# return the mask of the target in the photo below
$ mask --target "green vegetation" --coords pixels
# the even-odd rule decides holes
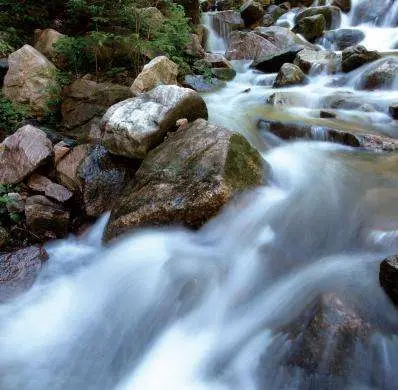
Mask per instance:
[[[25,108],[18,105],[12,102],[1,94],[0,95],[0,133],[3,135],[7,135],[12,133],[16,128],[19,123],[28,116]]]
[[[9,211],[10,206],[12,206],[15,201],[11,198],[10,198],[8,194],[18,192],[19,188],[17,186],[0,184],[0,226],[6,227],[8,226],[17,224],[23,220],[23,214],[18,212]]]

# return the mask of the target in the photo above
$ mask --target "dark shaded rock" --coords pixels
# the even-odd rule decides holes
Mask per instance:
[[[26,125],[18,130],[13,134],[5,139],[0,145],[0,184],[15,184],[21,181],[49,159],[53,153],[53,149],[52,144],[43,131],[30,125]]]
[[[7,58],[1,58],[0,61],[0,87],[4,86],[3,85],[4,78],[9,69],[8,60]]]
[[[186,118],[191,122],[198,118],[207,119],[208,114],[206,105],[202,97],[194,90],[171,85],[161,85],[146,94],[121,102],[109,108],[102,119],[101,127],[103,131],[103,144],[111,153],[131,158],[144,158],[148,152],[163,141],[167,133],[177,130],[176,123],[178,119]]]
[[[181,224],[196,228],[214,216],[236,193],[264,183],[264,167],[260,154],[240,135],[220,127],[208,124],[205,120],[199,119],[190,125],[170,135],[166,141],[149,153],[135,176],[136,182],[126,187],[113,211],[105,233],[105,240],[108,241],[137,227],[158,225]]]
[[[10,253],[4,254],[0,256],[0,303],[14,298],[21,294],[32,286],[41,269],[43,263],[48,259],[48,255],[44,248],[37,246],[32,246]]]
[[[337,30],[328,31],[324,34],[324,38],[332,45],[333,50],[343,50],[359,43],[365,38],[365,34],[361,30],[351,29],[341,29]]]
[[[398,104],[394,104],[389,106],[389,113],[393,119],[394,119],[398,120]]]
[[[212,68],[211,72],[216,78],[220,80],[229,81],[233,79],[236,75],[236,71],[234,69],[230,68]]]
[[[68,211],[62,206],[49,200],[49,199],[41,195],[36,195],[27,199],[25,207],[26,223],[29,230],[36,236],[45,240],[65,237],[68,233],[69,221],[70,216]]]
[[[105,212],[110,210],[124,188],[128,178],[135,172],[134,164],[130,161],[128,165],[118,161],[116,157],[111,155],[103,146],[97,145],[92,147],[88,154],[79,165],[77,169],[77,176],[81,183],[80,185],[84,207],[88,216],[99,216]]]
[[[263,6],[262,4],[256,1],[252,0],[247,0],[241,8],[240,14],[242,19],[244,22],[245,26],[251,26],[257,23],[262,19],[264,15],[264,11]]]
[[[252,67],[267,73],[274,73],[279,71],[283,64],[288,63],[292,63],[295,59],[298,53],[303,50],[303,46],[296,45],[285,49],[270,53],[261,57],[252,63]]]
[[[200,23],[200,0],[176,0],[176,3],[181,5],[184,7],[185,13],[188,18],[190,18],[190,21],[195,25]]]
[[[90,128],[86,125],[92,122],[95,118],[100,119],[109,107],[116,103],[134,96],[128,87],[120,85],[108,83],[97,83],[93,81],[84,79],[79,79],[63,90],[62,116],[63,118],[62,124],[68,131],[86,140],[89,138]]]
[[[293,31],[302,35],[309,41],[313,41],[318,38],[321,37],[326,27],[326,22],[325,17],[321,14],[317,15],[305,17],[299,20],[298,24],[294,27]]]
[[[320,118],[326,118],[324,119],[332,118],[336,118],[336,116],[337,116],[335,112],[328,111],[324,110],[321,110],[320,113]]]
[[[192,89],[198,92],[213,92],[219,89],[225,85],[225,83],[217,78],[212,77],[208,78],[202,75],[187,75],[184,79],[184,86]]]
[[[307,76],[302,72],[300,68],[293,64],[285,63],[280,69],[273,85],[274,88],[277,88],[289,86],[302,84],[306,84],[308,81]]]
[[[351,5],[352,7],[351,0],[332,0],[332,1],[331,5],[335,6],[339,8],[345,13],[349,13],[351,10]]]
[[[298,13],[295,18],[295,25],[299,24],[300,20],[306,17],[318,15],[323,15],[325,19],[326,23],[326,29],[331,30],[329,29],[334,29],[339,27],[341,20],[341,12],[339,8],[334,6],[321,6],[317,7],[311,7],[304,10]]]
[[[379,279],[381,285],[387,294],[391,299],[395,305],[398,305],[398,257],[394,255],[386,259],[380,264]]]

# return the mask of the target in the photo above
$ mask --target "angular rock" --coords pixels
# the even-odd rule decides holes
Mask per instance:
[[[18,130],[13,134],[5,139],[0,145],[0,184],[17,184],[34,171],[48,159],[52,156],[53,150],[52,144],[43,131],[30,125],[26,125]]]
[[[131,87],[131,90],[134,95],[137,95],[151,90],[159,85],[177,85],[177,77],[179,72],[178,65],[176,64],[165,56],[160,56],[155,58],[145,65],[141,73],[137,77]]]
[[[369,51],[363,46],[359,45],[357,46],[353,46],[345,49],[342,53],[342,72],[349,72],[358,68],[368,63],[373,62],[381,58],[380,54],[376,51]]]
[[[53,182],[49,179],[47,177],[36,174],[33,174],[29,179],[27,183],[28,187],[32,190],[43,194],[48,197],[61,203],[67,202],[73,197],[73,193],[63,186],[59,184]]]
[[[115,156],[112,156],[103,146],[97,145],[92,147],[89,153],[79,165],[77,175],[81,183],[82,199],[87,216],[99,216],[105,212],[111,210],[114,202],[118,199],[118,195],[122,193],[128,178],[133,174],[135,170],[133,164],[129,163],[128,167],[117,162]]]
[[[135,175],[136,182],[126,188],[112,212],[105,234],[105,240],[108,241],[137,227],[172,224],[182,224],[196,228],[200,226],[215,215],[236,193],[264,183],[264,169],[263,162],[259,154],[241,135],[220,127],[208,124],[205,120],[199,119],[189,126],[173,134],[157,148],[151,151]]]
[[[70,215],[68,211],[62,206],[49,200],[49,199],[41,195],[35,195],[27,199],[25,207],[26,224],[28,229],[35,235],[43,240],[50,239],[61,238],[67,236]]]
[[[220,80],[228,81],[232,80],[236,76],[236,72],[234,69],[228,68],[212,68],[211,71],[213,76]]]
[[[21,294],[32,286],[41,269],[43,263],[48,259],[48,255],[44,248],[37,246],[32,246],[17,251],[1,255],[0,258],[0,303],[14,298]]]
[[[298,66],[303,72],[307,74],[311,71],[325,72],[329,73],[333,73],[337,72],[340,68],[340,58],[336,53],[329,51],[315,51],[306,49],[299,52],[294,60],[294,64]]]
[[[12,101],[26,106],[30,114],[41,118],[49,108],[49,102],[53,97],[53,88],[57,85],[56,74],[55,75],[56,68],[49,60],[38,51],[29,45],[24,45],[22,48],[12,53],[8,59],[9,69],[4,79],[3,94]]]
[[[277,52],[278,48],[272,43],[252,31],[248,32],[239,31],[235,31],[230,34],[228,42],[228,46],[226,54],[227,59],[232,60],[237,60],[250,59],[257,60],[272,53]]]
[[[34,47],[37,50],[56,65],[61,67],[65,64],[65,59],[57,53],[54,46],[57,41],[62,38],[66,36],[53,29],[46,29],[41,31],[37,34],[37,38]]]
[[[66,128],[69,133],[75,134],[80,138],[85,139],[89,139],[89,124],[96,120],[98,122],[108,108],[118,102],[129,98],[133,96],[128,87],[116,84],[106,83],[97,83],[93,81],[85,79],[79,79],[63,90],[63,100],[61,108],[63,120],[61,125]]]
[[[279,71],[283,64],[288,63],[292,63],[297,56],[297,54],[304,49],[300,46],[296,45],[288,48],[279,50],[259,58],[253,62],[252,66],[261,71],[267,73],[275,73]]]
[[[111,107],[104,115],[101,126],[103,130],[103,144],[111,153],[132,158],[144,158],[149,151],[161,143],[168,132],[176,131],[176,120],[186,118],[191,122],[198,118],[207,119],[208,114],[206,105],[202,97],[196,92],[190,89],[169,85],[164,85],[158,87],[146,94],[141,95],[135,98],[126,100]]]
[[[233,68],[232,65],[223,55],[215,53],[206,53],[204,60],[209,67],[214,68]]]
[[[256,1],[252,0],[247,0],[241,8],[240,13],[241,17],[244,22],[245,26],[251,26],[257,23],[262,19],[264,15],[264,11],[263,6],[262,4]]]
[[[286,63],[281,67],[273,85],[274,88],[277,88],[289,86],[302,84],[306,84],[308,81],[307,76],[302,72],[300,68],[292,64]]]
[[[56,166],[56,173],[58,178],[61,183],[71,191],[74,192],[78,191],[81,192],[81,182],[78,176],[78,167],[82,162],[88,155],[90,151],[90,145],[84,144],[85,145],[80,145],[74,148],[61,159]]]
[[[65,157],[71,150],[72,148],[67,144],[63,141],[61,141],[55,145],[54,146],[54,164],[57,165],[61,159]]]
[[[369,68],[362,73],[359,81],[356,86],[356,89],[365,90],[389,89],[398,90],[398,58],[392,57],[387,57],[375,62],[371,64]]]
[[[384,259],[380,265],[379,276],[379,280],[381,285],[387,294],[391,299],[395,305],[398,305],[398,257],[395,255],[388,258]]]
[[[300,34],[304,36],[305,39],[309,41],[313,41],[318,38],[321,37],[326,27],[326,21],[325,17],[321,14],[317,15],[305,17],[299,20],[298,24],[294,27],[293,31]]]
[[[204,58],[205,56],[205,51],[202,46],[199,36],[196,34],[190,34],[190,38],[188,44],[185,49],[185,52],[189,55],[196,58]],[[172,84],[177,84],[175,83],[169,83]]]
[[[341,20],[341,11],[338,7],[332,6],[319,6],[317,7],[310,7],[298,13],[295,18],[295,24],[297,25],[303,18],[311,16],[319,15],[323,15],[325,19],[326,23],[326,29],[331,30],[329,29],[334,29],[339,27]]]

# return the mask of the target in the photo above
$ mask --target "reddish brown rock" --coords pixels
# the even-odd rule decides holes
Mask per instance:
[[[43,131],[30,125],[26,125],[18,130],[13,134],[5,139],[0,146],[0,184],[14,184],[21,181],[34,171],[50,157],[52,156],[53,150],[52,144]]]
[[[73,193],[63,186],[53,182],[49,179],[47,177],[36,174],[34,174],[28,180],[27,184],[30,189],[43,194],[48,197],[53,199],[61,203],[65,202],[69,200],[73,197]]]

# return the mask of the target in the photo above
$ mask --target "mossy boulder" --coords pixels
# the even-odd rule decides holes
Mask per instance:
[[[191,124],[181,128],[158,147],[150,152],[137,172],[133,183],[127,186],[114,208],[105,233],[105,242],[139,227],[159,225],[181,224],[193,228],[198,228],[219,212],[222,207],[237,193],[262,184],[267,170],[259,153],[253,149],[243,136],[220,127],[211,124],[201,118]]]

